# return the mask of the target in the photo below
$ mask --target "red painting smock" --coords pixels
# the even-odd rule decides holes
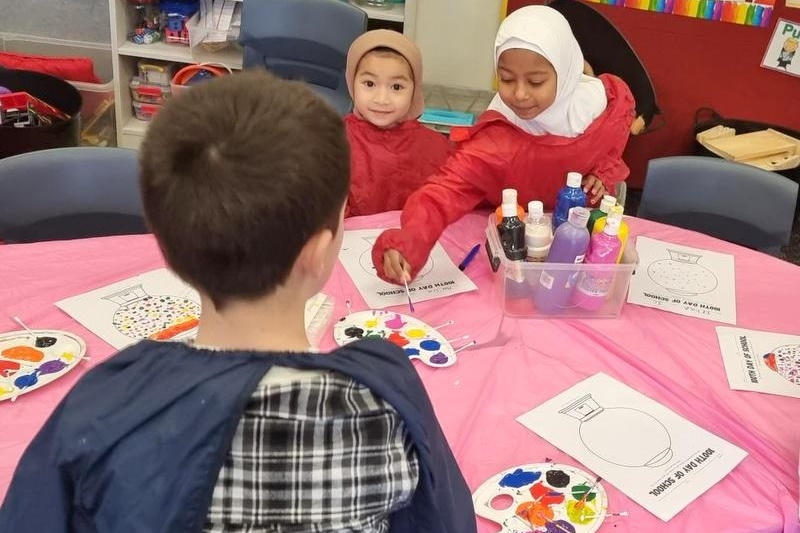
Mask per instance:
[[[634,116],[634,100],[629,88],[622,80],[612,75],[604,74],[599,76],[604,86],[607,98],[607,107],[580,136],[564,137],[550,134],[532,135],[516,127],[498,112],[490,111],[483,114],[475,127],[452,132],[451,140],[458,141],[457,151],[425,185],[409,197],[401,216],[401,228],[388,230],[381,234],[372,250],[372,257],[378,273],[384,280],[383,255],[387,249],[397,249],[410,264],[413,278],[425,263],[431,249],[446,227],[484,202],[492,206],[499,205],[503,188],[516,188],[521,206],[532,200],[541,200],[547,209],[552,210],[558,190],[564,185],[567,172],[573,171],[598,176],[608,191],[614,191],[616,184],[626,179],[630,171],[621,156],[629,136],[629,129]]]
[[[414,119],[404,121],[394,128],[382,129],[352,114],[345,117],[345,125],[351,152],[351,184],[344,216],[358,216],[402,209],[408,197],[423,185],[425,181],[443,165],[455,149],[445,136],[426,127]]]

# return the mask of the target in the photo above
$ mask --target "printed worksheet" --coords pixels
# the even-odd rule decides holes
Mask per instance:
[[[722,356],[731,389],[753,391],[800,398],[800,336],[720,326],[716,328]]]
[[[690,422],[666,407],[607,375],[599,372],[517,418],[519,422],[577,460],[663,521],[668,521],[699,496],[722,480],[747,454],[743,450]]]
[[[374,242],[384,229],[345,231],[339,259],[370,309],[381,309],[391,306],[407,304],[407,296],[404,287],[385,282],[378,277],[372,262],[371,252]],[[409,296],[413,302],[424,301],[470,291],[478,289],[469,277],[459,270],[438,242],[434,247],[427,262],[418,275],[409,285]]]
[[[640,236],[636,240],[636,249],[639,256],[639,263],[632,278],[627,302],[688,316],[732,324],[736,323],[734,256],[680,245]]]

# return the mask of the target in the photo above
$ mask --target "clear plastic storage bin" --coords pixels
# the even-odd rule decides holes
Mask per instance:
[[[486,249],[492,269],[495,273],[495,285],[504,313],[512,317],[525,318],[556,318],[560,317],[583,318],[612,318],[618,316],[627,298],[627,293],[638,259],[633,240],[627,241],[621,264],[564,264],[511,261],[507,259],[503,251],[495,222],[495,216],[493,212],[489,217],[486,232]],[[553,278],[566,279],[569,286],[570,296],[564,306],[554,311],[546,311],[536,308],[536,292],[541,283],[552,282]],[[586,309],[580,306],[581,293],[575,289],[587,275],[598,281],[600,285],[608,288],[608,292],[598,309]]]

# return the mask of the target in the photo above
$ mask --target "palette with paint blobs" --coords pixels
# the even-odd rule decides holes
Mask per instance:
[[[607,509],[607,497],[603,486],[587,473],[572,466],[553,463],[537,463],[513,467],[499,473],[483,483],[472,496],[476,514],[501,525],[500,533],[592,533],[598,530],[604,520]]]
[[[20,395],[40,388],[62,377],[81,361],[86,351],[85,343],[81,338],[69,332],[54,330],[34,330],[30,332],[24,331],[13,331],[0,334],[0,401],[13,399]]]
[[[456,354],[453,348],[441,333],[424,322],[413,317],[398,313],[380,310],[370,310],[352,313],[340,320],[334,327],[334,339],[341,346],[361,339],[376,338],[385,339],[401,347],[410,359],[418,359],[426,365],[434,367],[447,367],[456,363]]]

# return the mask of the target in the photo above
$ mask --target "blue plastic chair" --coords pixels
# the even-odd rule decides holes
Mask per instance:
[[[138,155],[137,151],[119,148],[74,147],[35,151],[0,159],[0,241],[7,243],[23,243],[114,235],[147,233],[140,196]]]
[[[352,42],[366,30],[368,17],[363,10],[339,0],[246,0],[243,5],[241,22],[240,41],[244,48],[244,68],[263,67],[282,78],[302,80],[308,83],[332,105],[342,115],[351,111],[352,104],[345,81],[346,56]]]
[[[798,193],[798,184],[781,175],[754,167],[717,158],[697,156],[679,156],[653,159],[649,163],[638,213],[639,217],[705,233],[721,239],[777,256],[790,239]]]

